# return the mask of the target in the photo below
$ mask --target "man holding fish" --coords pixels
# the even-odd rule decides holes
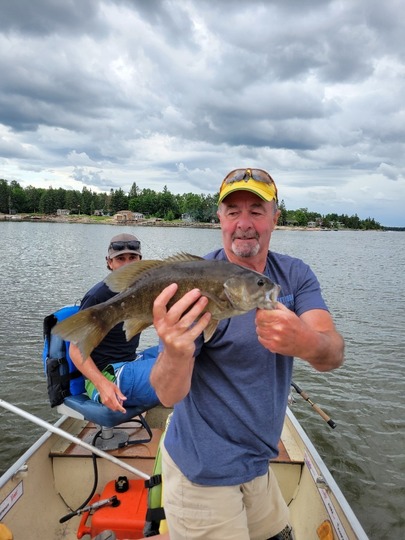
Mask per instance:
[[[321,295],[319,283],[310,268],[299,259],[269,251],[271,236],[279,216],[276,185],[268,172],[258,169],[237,169],[226,176],[220,188],[218,214],[222,228],[223,248],[211,253],[205,258],[214,261],[227,261],[261,274],[280,286],[278,302],[260,303],[243,315],[215,321],[215,331],[210,339],[204,340],[203,333],[212,323],[214,316],[207,307],[210,301],[209,294],[200,288],[189,290],[173,304],[173,298],[178,298],[178,285],[175,280],[154,300],[153,321],[161,342],[161,352],[151,374],[151,381],[161,402],[167,406],[174,406],[174,412],[166,434],[163,451],[164,505],[171,540],[202,538],[213,540],[241,540],[292,539],[288,510],[268,462],[276,456],[290,389],[294,356],[307,362],[319,371],[329,371],[343,364],[344,343],[334,324]]]

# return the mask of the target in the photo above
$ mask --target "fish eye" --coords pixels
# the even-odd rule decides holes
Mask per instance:
[[[257,284],[260,288],[261,287],[265,285],[265,280],[263,278],[259,278],[257,282]]]

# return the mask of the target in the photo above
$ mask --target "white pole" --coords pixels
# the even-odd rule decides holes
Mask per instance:
[[[57,427],[7,402],[0,398],[0,406],[42,427],[47,430],[68,440],[113,463],[123,468],[141,478],[148,480],[150,476],[109,454],[87,443]]]

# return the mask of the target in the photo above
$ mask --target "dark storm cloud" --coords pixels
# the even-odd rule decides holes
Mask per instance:
[[[404,212],[398,201],[405,197],[405,109],[402,98],[405,92],[405,37],[401,23],[401,1],[349,0],[198,1],[72,0],[66,2],[17,0],[3,3],[0,30],[0,161],[3,177],[33,184],[54,178],[55,184],[85,185],[95,189],[130,188],[136,170],[147,186],[158,189],[166,185],[175,192],[217,192],[219,179],[227,170],[246,163],[271,169],[282,181],[283,193],[290,207],[310,207],[313,201],[322,201],[318,211],[341,210],[350,203],[361,216],[361,207],[367,196],[376,210],[376,220]]]
[[[44,37],[50,34],[64,34],[73,38],[76,34],[89,31],[94,32],[95,26],[107,28],[98,18],[99,8],[98,2],[93,0],[67,1],[60,2],[52,0],[15,0],[2,2],[0,22],[0,30],[6,34],[17,33],[25,36]]]

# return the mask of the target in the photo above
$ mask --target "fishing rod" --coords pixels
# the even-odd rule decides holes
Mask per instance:
[[[68,440],[73,443],[78,445],[99,456],[130,472],[143,479],[149,480],[150,476],[135,468],[123,461],[101,450],[94,446],[87,443],[57,427],[39,418],[0,398],[0,406],[34,423],[47,430]]]
[[[300,388],[297,384],[292,381],[291,385],[301,397],[309,403],[312,407],[327,423],[332,429],[335,429],[337,425],[320,407],[313,402],[312,402],[307,393]]]

